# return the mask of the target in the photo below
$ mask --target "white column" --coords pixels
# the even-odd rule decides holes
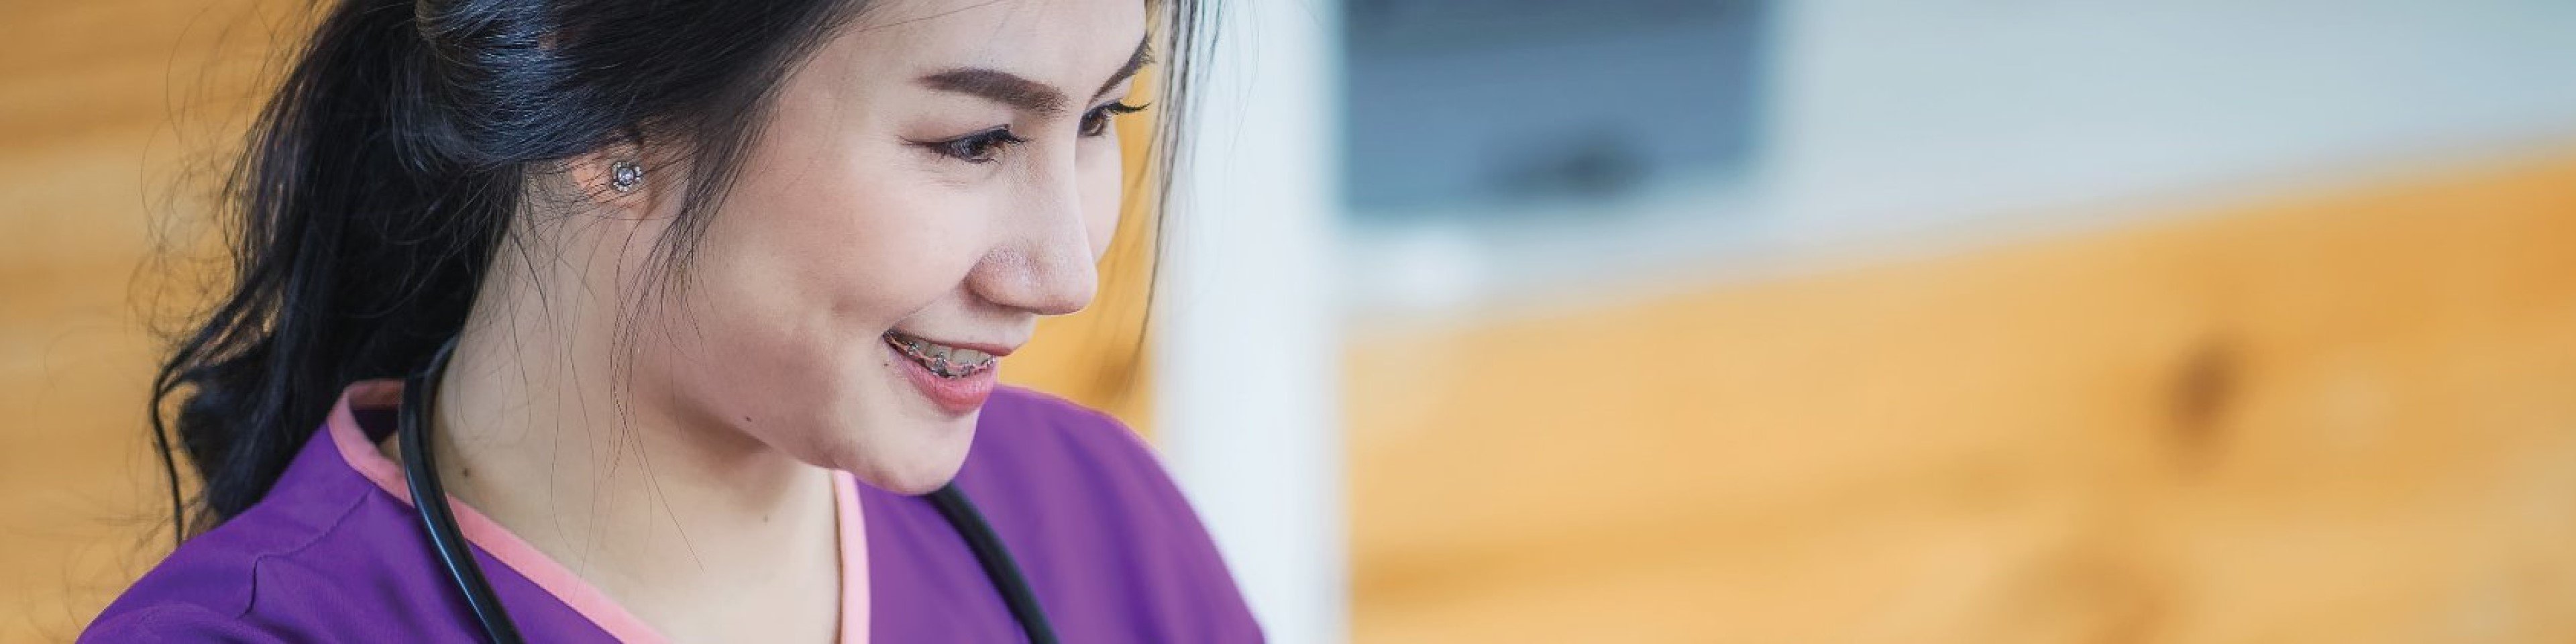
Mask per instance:
[[[1169,244],[1154,311],[1154,424],[1169,467],[1198,508],[1272,641],[1294,644],[1342,642],[1347,639],[1347,574],[1342,444],[1340,440],[1338,304],[1331,292],[1338,208],[1337,168],[1338,3],[1333,0],[1264,0],[1245,3],[1216,3],[1216,38],[1204,83],[1195,89],[1200,117],[1165,229]]]

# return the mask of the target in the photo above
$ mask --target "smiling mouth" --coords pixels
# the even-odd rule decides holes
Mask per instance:
[[[898,332],[889,331],[883,335],[884,340],[898,352],[920,364],[933,375],[949,379],[965,378],[992,370],[997,364],[998,358],[982,351],[948,346]]]

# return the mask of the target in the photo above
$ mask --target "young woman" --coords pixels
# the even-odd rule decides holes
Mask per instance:
[[[1197,11],[1184,0],[338,0],[265,112],[233,186],[239,216],[233,291],[176,347],[157,384],[177,415],[155,432],[202,482],[180,516],[185,542],[90,625],[87,641],[992,642],[1230,642],[1259,640],[1259,632],[1199,522],[1147,449],[1111,418],[1042,395],[995,386],[994,371],[1044,317],[1083,309],[1123,199],[1116,116],[1149,55],[1185,70]]]

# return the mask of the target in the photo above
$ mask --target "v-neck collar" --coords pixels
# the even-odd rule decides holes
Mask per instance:
[[[462,533],[468,541],[623,643],[662,643],[670,641],[592,585],[467,504],[450,496],[448,500]],[[413,501],[400,467],[380,452],[357,420],[354,409],[381,409],[399,406],[403,384],[395,379],[357,382],[346,388],[324,425],[345,464],[408,506]],[[869,640],[869,580],[864,516],[855,478],[845,471],[832,471],[841,577],[839,643],[864,644]]]

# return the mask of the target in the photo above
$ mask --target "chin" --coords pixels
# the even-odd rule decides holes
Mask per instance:
[[[969,417],[962,428],[952,431],[942,431],[940,435],[889,453],[873,450],[866,446],[851,446],[863,453],[844,461],[858,465],[845,468],[863,482],[886,491],[908,495],[918,495],[930,493],[951,482],[962,468],[974,435],[973,418]]]

